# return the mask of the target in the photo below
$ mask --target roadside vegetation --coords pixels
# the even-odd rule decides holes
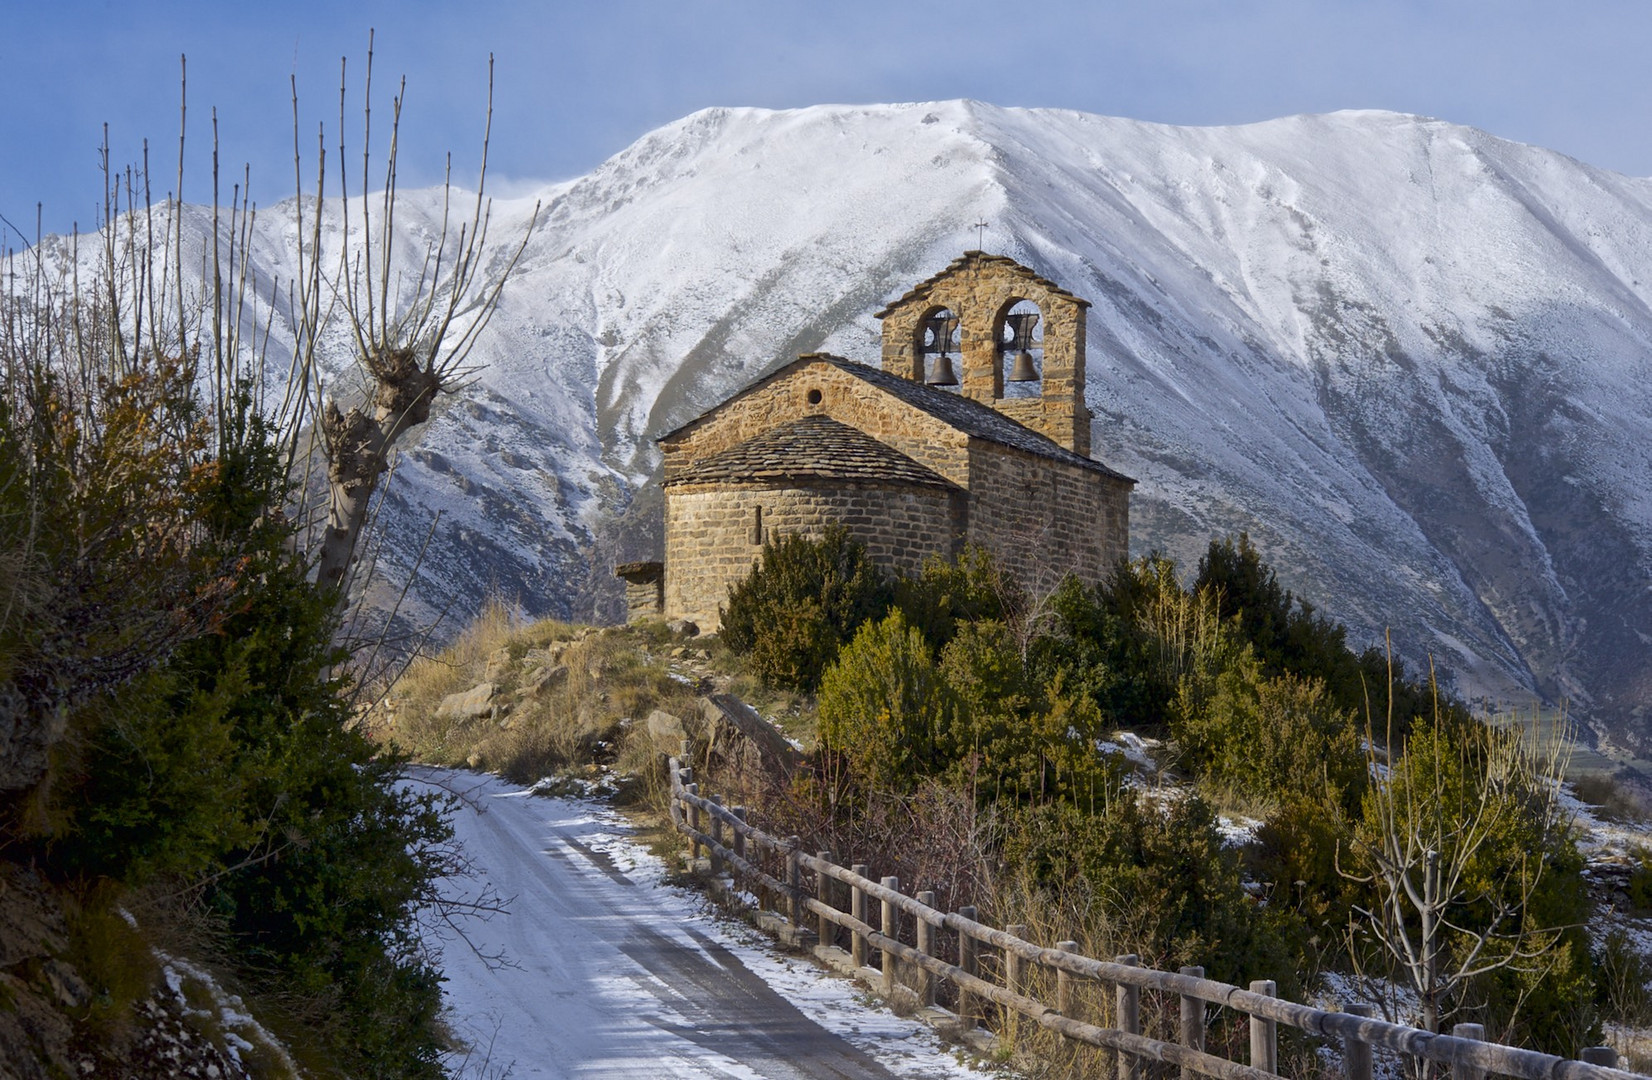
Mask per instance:
[[[177,202],[153,200],[146,166],[122,169],[103,152],[103,203],[96,231],[4,252],[0,293],[0,1061],[24,1074],[442,1077],[450,1040],[441,1020],[440,974],[423,946],[418,918],[452,916],[435,883],[461,866],[441,799],[403,785],[405,760],[370,741],[356,723],[356,674],[374,653],[346,628],[371,503],[395,443],[455,381],[514,258],[485,259],[487,204],[478,184],[474,210],[429,235],[421,272],[393,274],[398,99],[384,159],[359,150],[384,184],[358,232],[322,249],[324,168],[294,168],[317,185],[291,202],[296,281],[256,280],[248,265],[254,212],[240,183],[228,203],[211,206],[211,234],[198,249]],[[265,304],[281,307],[287,380],[265,379],[276,318]],[[321,361],[361,376],[324,379]]]
[[[994,922],[1025,922],[1039,941],[1076,940],[1093,956],[1133,953],[1161,969],[1196,963],[1224,982],[1274,979],[1285,997],[1324,992],[1327,974],[1341,996],[1366,996],[1390,1015],[1439,1027],[1475,1019],[1495,1038],[1569,1055],[1601,1041],[1603,1023],[1634,1025],[1647,1018],[1646,959],[1623,935],[1593,945],[1583,926],[1593,915],[1575,837],[1555,796],[1561,757],[1534,752],[1518,729],[1487,724],[1381,650],[1351,651],[1343,630],[1285,591],[1244,535],[1215,541],[1185,584],[1174,565],[1156,556],[1123,565],[1099,588],[1070,581],[1046,598],[1025,597],[978,551],[890,580],[841,531],[813,540],[782,538],[731,594],[720,639],[674,633],[659,623],[599,630],[542,623],[516,629],[497,607],[453,650],[409,670],[374,717],[379,735],[425,760],[479,765],[530,783],[548,775],[624,788],[639,804],[660,803],[659,762],[678,747],[674,718],[694,729],[704,693],[734,689],[805,746],[804,767],[788,777],[702,748],[694,764],[730,801],[746,804],[768,829],[934,889],[941,905],[977,903]],[[1098,1064],[1025,1025],[1017,1036],[1058,1074]],[[461,718],[453,703],[485,681],[498,705]],[[1407,879],[1426,895],[1431,938],[1418,938],[1425,910],[1403,899]],[[1424,972],[1405,964],[1405,941],[1437,957]],[[1244,1028],[1216,1026],[1211,1039],[1244,1042]],[[1434,892],[1423,852],[1437,852]]]

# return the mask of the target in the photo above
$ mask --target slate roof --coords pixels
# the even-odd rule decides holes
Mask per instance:
[[[1073,465],[1133,483],[1134,479],[1118,472],[1095,460],[1076,453],[990,407],[960,394],[937,389],[883,370],[826,354],[814,354],[803,359],[828,362],[970,436]]]
[[[1134,484],[1135,480],[1095,460],[1076,453],[988,406],[960,394],[942,390],[854,361],[826,353],[814,353],[803,355],[729,396],[722,404],[726,404],[809,363],[825,362],[878,388],[970,436],[1076,466]],[[723,406],[719,405],[659,437],[656,441],[668,441],[714,414]]]
[[[1072,301],[1086,308],[1091,307],[1090,302],[1079,297],[1014,260],[1005,256],[990,255],[979,251],[965,251],[963,256],[954,260],[944,269],[914,286],[906,293],[875,314],[876,318],[883,319],[897,307],[925,295],[940,281],[954,275],[972,263],[1000,264],[1035,282],[1055,295]]]
[[[778,426],[723,451],[691,463],[668,482],[667,486],[713,482],[761,484],[784,480],[814,479],[953,488],[952,482],[869,435],[824,415],[810,415]]]

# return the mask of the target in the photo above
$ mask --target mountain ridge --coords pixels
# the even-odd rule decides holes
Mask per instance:
[[[1495,702],[1569,701],[1601,736],[1643,745],[1652,726],[1652,183],[1440,120],[1364,109],[1221,127],[1180,126],[954,100],[898,105],[703,110],[648,134],[585,176],[544,187],[541,217],[473,359],[484,366],[464,394],[444,400],[403,460],[386,496],[389,576],[414,574],[412,616],[475,607],[490,589],[512,596],[532,615],[618,614],[610,563],[659,554],[657,455],[652,440],[804,351],[876,360],[876,309],[980,241],[974,222],[988,221],[984,243],[1091,301],[1088,394],[1096,458],[1138,479],[1132,549],[1167,551],[1189,571],[1211,537],[1246,529],[1296,593],[1347,624],[1354,643],[1381,643],[1387,629],[1413,665],[1437,656],[1460,692]],[[255,259],[269,278],[285,273],[279,208],[261,214]],[[525,227],[532,198],[496,202],[494,236]],[[421,560],[421,542],[436,511],[443,515]]]

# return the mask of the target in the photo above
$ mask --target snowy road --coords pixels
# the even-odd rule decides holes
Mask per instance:
[[[453,1026],[475,1047],[467,1071],[518,1078],[558,1077],[797,1078],[951,1078],[979,1076],[959,1065],[926,1028],[862,1004],[846,981],[827,976],[809,963],[770,956],[745,928],[711,918],[696,895],[662,884],[662,863],[630,841],[624,821],[597,802],[536,797],[492,777],[421,769],[415,776],[465,794],[466,804],[454,817],[458,837],[483,880],[510,902],[509,913],[466,925],[466,941],[448,934],[440,943]],[[454,883],[455,891],[475,891],[478,881]],[[505,965],[482,959],[502,952]]]

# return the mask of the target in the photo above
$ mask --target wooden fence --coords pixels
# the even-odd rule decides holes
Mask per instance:
[[[1174,973],[1141,967],[1134,955],[1104,961],[1082,955],[1073,941],[1045,948],[1024,939],[1025,927],[992,928],[978,921],[974,906],[947,913],[933,907],[933,894],[904,895],[896,878],[871,879],[865,866],[841,867],[825,853],[804,853],[798,837],[774,838],[746,822],[743,808],[728,808],[714,797],[701,797],[688,768],[669,759],[672,824],[690,840],[696,858],[705,849],[715,870],[729,870],[747,886],[774,899],[793,927],[802,931],[810,914],[822,945],[834,941],[836,926],[850,935],[852,965],[857,973],[866,968],[869,949],[879,952],[884,994],[894,991],[900,965],[907,964],[920,1005],[934,1006],[939,979],[953,985],[959,1024],[969,1029],[983,1020],[987,1001],[1080,1043],[1117,1051],[1118,1080],[1143,1080],[1142,1062],[1178,1066],[1181,1080],[1204,1076],[1228,1080],[1256,1080],[1277,1075],[1277,1029],[1280,1024],[1340,1042],[1347,1080],[1371,1080],[1376,1048],[1450,1067],[1452,1080],[1480,1080],[1493,1074],[1530,1080],[1629,1080],[1640,1075],[1616,1068],[1616,1054],[1609,1046],[1587,1049],[1582,1062],[1485,1041],[1481,1024],[1457,1024],[1449,1036],[1378,1019],[1370,1005],[1352,1003],[1328,1012],[1273,996],[1272,981],[1253,982],[1248,990],[1203,978],[1203,968],[1188,967]],[[1206,1011],[1211,1004],[1249,1016],[1250,1063],[1245,1065],[1205,1051]],[[1147,989],[1179,998],[1179,1037],[1175,1042],[1148,1037],[1141,1031],[1141,993]],[[1115,1028],[1085,1023],[1075,1015],[1076,985],[1087,980],[1113,988]],[[1031,995],[1037,969],[1055,973],[1054,1002],[1049,1004]],[[983,948],[996,957],[1002,984],[984,977]],[[899,941],[901,919],[914,920],[916,946]],[[940,948],[942,933],[956,934],[954,950]],[[784,867],[782,878],[764,871],[763,861]],[[847,893],[847,911],[835,900]],[[877,924],[869,908],[878,903]]]

